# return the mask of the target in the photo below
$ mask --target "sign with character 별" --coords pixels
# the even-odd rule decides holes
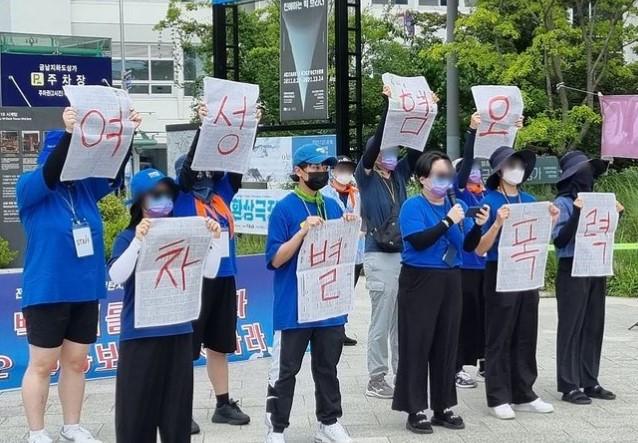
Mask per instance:
[[[311,229],[306,236],[299,252],[297,264],[298,318],[298,323],[305,323],[324,320],[348,314],[352,310],[354,293],[354,270],[361,220],[347,222],[342,219],[326,221],[323,225]]]

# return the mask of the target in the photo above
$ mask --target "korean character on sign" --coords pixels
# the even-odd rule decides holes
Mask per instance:
[[[113,302],[108,304],[107,309],[107,313],[105,317],[105,321],[107,325],[107,333],[110,335],[115,335],[120,334],[121,324],[120,325],[121,319],[120,319],[123,302]]]
[[[246,317],[247,298],[246,293],[246,289],[243,288],[236,291],[237,301],[237,319],[245,319]]]
[[[39,67],[39,71],[43,72],[45,68],[45,65],[44,64],[40,64]]]
[[[253,221],[254,219],[254,206],[255,208],[254,200],[250,199],[246,199],[244,202],[242,210],[243,218],[243,220],[248,221]]]
[[[72,78],[70,74],[63,74],[62,77],[62,85],[71,85],[72,83]]]
[[[512,246],[521,246],[520,250],[513,252],[511,257],[514,262],[530,261],[530,279],[534,278],[535,267],[538,256],[541,251],[537,248],[528,248],[529,244],[538,242],[535,232],[536,224],[539,220],[534,218],[521,221],[512,225],[515,230],[515,240],[512,244]]]
[[[85,85],[86,83],[86,76],[81,74],[77,75],[76,76],[76,84],[79,85]]]
[[[266,222],[267,218],[266,207],[266,200],[262,199],[256,199],[255,202],[255,219],[260,220],[264,222]]]
[[[63,72],[67,72],[67,65],[61,65],[60,67],[60,71]]]
[[[26,321],[22,312],[14,312],[14,332],[15,330],[17,336],[22,336],[26,335]]]
[[[257,322],[249,324],[243,325],[242,324],[242,328],[246,333],[244,340],[246,347],[249,352],[256,352],[260,351],[262,352],[267,350],[264,333],[262,331],[261,324]]]
[[[234,354],[237,355],[242,355],[243,352],[242,347],[242,338],[236,331],[236,349]]]
[[[95,371],[111,371],[117,369],[117,364],[119,355],[118,353],[117,342],[109,342],[106,346],[100,343],[95,344],[95,349],[97,357],[98,362],[98,366]]]
[[[328,240],[324,240],[322,244],[318,244],[312,243],[310,246],[310,266],[313,267],[325,263],[331,258],[330,264],[336,265],[340,264],[342,241],[342,237],[329,245]]]
[[[231,201],[231,211],[235,220],[240,221],[242,220],[242,202],[241,198],[237,197]]]
[[[12,359],[8,356],[4,355],[0,355],[0,380],[6,379],[10,377],[10,370],[14,367],[14,363]]]

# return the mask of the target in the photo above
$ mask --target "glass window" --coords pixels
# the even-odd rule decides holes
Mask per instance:
[[[129,89],[129,93],[132,94],[149,94],[149,92],[148,88],[149,88],[148,84],[132,84],[130,88]]]
[[[152,60],[151,63],[151,80],[158,80],[173,81],[174,77],[173,61],[163,60]]]
[[[194,81],[205,74],[204,71],[204,62],[201,56],[192,49],[184,49],[184,81]]]
[[[170,85],[157,85],[153,84],[155,85],[151,85],[151,93],[154,94],[171,94],[172,92],[172,86]]]
[[[184,86],[184,95],[190,97],[195,97],[198,93],[195,82],[185,82],[183,86]]]
[[[424,6],[445,6],[446,4],[446,0],[419,0],[419,5]]]

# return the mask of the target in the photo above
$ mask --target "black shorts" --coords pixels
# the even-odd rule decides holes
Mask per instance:
[[[208,279],[204,278],[202,292],[202,304],[199,318],[193,322],[193,360],[197,360],[200,355],[202,343],[205,348],[221,353],[232,353],[236,351],[237,300],[235,278],[231,277],[218,277],[214,279]]]
[[[55,348],[61,346],[65,339],[80,344],[91,344],[96,342],[98,321],[98,301],[90,301],[92,302],[62,303],[43,304],[31,306],[24,308],[23,312],[26,324],[28,343],[41,348]]]

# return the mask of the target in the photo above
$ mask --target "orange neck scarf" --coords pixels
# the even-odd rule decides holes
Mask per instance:
[[[481,183],[475,184],[477,183],[467,183],[466,186],[467,190],[471,193],[477,195],[482,194],[485,190],[485,186]]]
[[[199,199],[195,197],[195,205],[197,216],[209,217],[219,222],[219,218],[220,216],[228,222],[230,238],[233,238],[235,226],[234,218],[230,209],[223,199],[219,195],[214,195],[208,205]]]
[[[332,179],[331,184],[336,191],[341,194],[348,194],[348,200],[354,210],[356,203],[356,194],[358,191],[357,187],[350,184],[346,185],[343,185]]]

